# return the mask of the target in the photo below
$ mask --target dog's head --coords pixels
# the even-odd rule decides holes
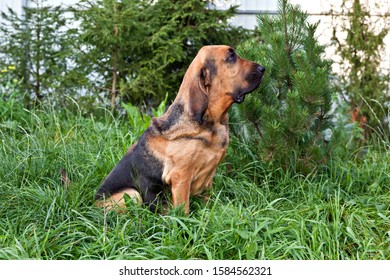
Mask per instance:
[[[180,98],[185,98],[188,105],[188,113],[201,124],[206,113],[210,119],[216,120],[225,114],[233,103],[240,103],[244,101],[245,95],[256,89],[261,82],[265,69],[264,67],[256,63],[249,61],[238,56],[234,49],[228,46],[205,46],[200,50],[188,69],[186,73],[179,91]]]

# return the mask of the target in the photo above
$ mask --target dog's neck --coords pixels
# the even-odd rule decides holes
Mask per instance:
[[[231,106],[233,102],[229,96],[227,96],[223,98],[214,99],[210,99],[208,103],[208,107],[204,115],[204,119],[211,120],[218,124],[227,125],[228,123],[228,111]]]
[[[227,111],[220,115],[215,115],[213,111],[208,109],[205,113],[203,117],[203,124],[207,126],[218,124],[227,125],[229,120]]]

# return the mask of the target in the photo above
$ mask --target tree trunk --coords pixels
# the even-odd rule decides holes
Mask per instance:
[[[111,105],[113,113],[115,111],[117,94],[117,81],[118,75],[117,71],[118,65],[117,67],[118,57],[118,49],[117,45],[115,45],[113,53],[113,75],[111,93]],[[114,27],[114,34],[116,38],[118,35],[118,27],[116,24]]]
[[[36,72],[36,78],[34,87],[35,97],[35,103],[41,104],[43,97],[41,94],[40,89],[40,54],[41,32],[39,22],[37,25],[36,34],[37,38],[36,39],[37,45],[36,62],[35,60]]]

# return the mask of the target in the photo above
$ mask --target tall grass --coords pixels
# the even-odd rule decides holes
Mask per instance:
[[[267,168],[255,160],[245,163],[240,161],[240,155],[248,151],[249,147],[232,139],[227,158],[219,169],[215,178],[211,199],[206,203],[197,198],[191,199],[191,214],[185,217],[180,210],[172,210],[166,215],[155,215],[145,208],[128,203],[129,212],[119,215],[113,212],[108,212],[105,220],[102,209],[93,206],[93,195],[101,182],[138,136],[125,120],[118,120],[103,110],[104,116],[98,119],[76,115],[66,112],[58,113],[49,109],[28,111],[16,109],[0,119],[0,259],[390,259],[390,161],[389,154],[370,146],[363,160],[334,161],[328,172],[305,177]],[[64,187],[60,181],[60,168],[65,168],[72,181],[70,186]]]

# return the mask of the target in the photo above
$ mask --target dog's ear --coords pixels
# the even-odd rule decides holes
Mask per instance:
[[[199,122],[201,125],[203,121],[203,117],[208,106],[208,89],[211,83],[211,76],[210,71],[207,67],[202,67],[196,78],[191,85],[189,91],[189,114]]]

